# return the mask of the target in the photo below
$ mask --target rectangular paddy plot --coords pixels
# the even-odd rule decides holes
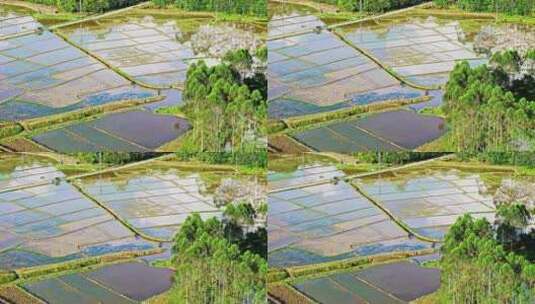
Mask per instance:
[[[268,244],[268,249],[270,257],[270,265],[276,267],[280,266],[301,265],[324,261],[350,257],[357,255],[364,255],[415,248],[424,249],[425,245],[408,239],[408,234],[399,227],[383,212],[364,197],[350,185],[342,181],[335,183],[330,182],[280,191],[271,192],[268,196],[269,213],[268,220],[269,233]]]
[[[29,266],[46,263],[55,262],[62,258],[88,256],[131,249],[146,249],[153,246],[145,242],[136,240],[133,233],[123,226],[108,213],[83,195],[71,184],[55,179],[63,176],[60,172],[52,170],[48,167],[25,167],[16,169],[9,179],[21,187],[0,192],[0,268],[8,269]],[[32,183],[34,177],[39,177],[40,184]],[[29,183],[21,182],[25,178]]]
[[[119,100],[147,98],[156,94],[149,90],[133,86],[125,79],[111,70],[101,63],[66,42],[51,32],[46,31],[39,34],[31,34],[0,41],[0,120],[14,121],[56,114],[90,106],[99,105]]]
[[[203,194],[204,186],[198,175],[181,176],[173,173],[154,173],[141,175],[132,178],[120,177],[103,178],[95,181],[89,180],[82,180],[81,185],[86,192],[98,201],[112,210],[137,230],[152,237],[162,239],[170,239],[190,214],[195,212],[200,214],[203,218],[219,217],[221,213],[218,208],[214,206],[211,195]]]
[[[331,124],[297,133],[292,136],[302,143],[317,151],[331,151],[345,153],[364,151],[388,151],[411,150],[436,139],[443,135],[446,131],[444,119],[438,117],[419,114],[411,110],[398,110],[372,114],[362,118]]]
[[[6,11],[0,5],[0,38],[27,32],[30,32],[39,28],[40,24],[34,20],[31,16],[27,16],[14,12]]]
[[[283,172],[271,173],[268,175],[269,187],[272,190],[280,190],[289,187],[293,187],[317,182],[336,178],[343,177],[345,174],[334,166],[318,165],[310,165],[308,166],[304,166],[293,172]]]
[[[140,262],[131,262],[107,266],[91,272],[72,274],[25,284],[22,286],[28,291],[39,298],[49,303],[67,304],[76,303],[115,303],[120,304],[137,303],[146,300],[167,290],[171,287],[172,281],[173,271],[165,268],[154,268]]]
[[[271,38],[278,36],[293,34],[301,32],[314,30],[318,27],[322,27],[325,25],[320,19],[315,16],[311,15],[301,15],[297,13],[294,13],[289,15],[283,16],[277,16],[271,19],[270,20],[268,26],[268,36]]]
[[[411,302],[416,299],[436,291],[440,286],[440,271],[437,269],[420,267],[416,264],[409,262],[398,262],[389,264],[374,266],[360,271],[337,274],[322,278],[307,280],[301,283],[293,284],[297,289],[320,303],[338,303],[342,304],[365,303],[399,304]]]
[[[357,104],[364,104],[391,99],[410,98],[421,96],[419,91],[401,87],[399,82],[367,57],[345,43],[329,31],[324,30],[320,32],[312,32],[268,41],[269,52],[268,57],[268,100],[277,102],[274,107],[284,106],[284,100],[290,100],[291,105],[286,106],[296,115],[300,115],[332,110],[329,108],[341,103],[345,107]],[[291,107],[298,107],[295,102],[302,102],[311,104],[321,109],[296,109],[292,111]],[[285,111],[270,111],[271,118],[279,118],[284,114],[276,115],[277,112],[285,113]]]
[[[193,62],[203,59],[214,63],[228,51],[240,48],[253,50],[261,44],[252,31],[241,24],[226,23],[210,24],[215,22],[210,18],[196,18],[192,16],[166,16],[158,14],[151,15],[142,9],[136,9],[131,12],[110,18],[99,19],[98,24],[90,22],[68,28],[62,30],[68,37],[70,41],[105,60],[112,66],[121,70],[138,81],[152,85],[167,87],[184,83],[189,65]]]
[[[90,152],[107,151],[130,152],[141,152],[152,151],[170,141],[177,139],[191,129],[191,125],[185,119],[173,116],[155,114],[141,109],[107,115],[94,121],[74,125],[36,135],[32,139],[42,145],[59,152],[72,152],[85,151]]]
[[[468,37],[459,20],[432,18],[418,18],[407,16],[401,16],[395,20],[389,19],[379,19],[379,23],[370,24],[361,24],[342,27],[339,31],[345,38],[355,45],[365,50],[398,73],[414,83],[422,85],[443,85],[447,82],[449,73],[457,61],[468,60],[478,64],[486,62],[486,57],[478,54],[474,51]]]
[[[422,175],[412,174],[394,178],[376,178],[364,179],[359,182],[365,191],[380,203],[395,216],[419,233],[429,237],[441,239],[447,231],[449,226],[453,224],[457,218],[467,213],[471,214],[477,218],[484,217],[493,222],[495,210],[492,200],[492,196],[487,193],[485,186],[479,175],[475,174],[468,175],[453,171],[434,171]]]

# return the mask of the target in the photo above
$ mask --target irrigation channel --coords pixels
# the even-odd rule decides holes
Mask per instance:
[[[57,161],[49,155],[3,154],[0,158],[0,223],[0,298],[6,298],[13,290],[5,291],[3,283],[16,284],[41,299],[59,299],[64,303],[79,297],[91,299],[91,302],[138,303],[163,292],[172,285],[172,270],[149,266],[150,261],[170,258],[170,241],[190,213],[198,213],[204,219],[222,216],[221,206],[224,202],[247,201],[257,204],[262,200],[265,187],[257,177],[238,172],[234,166],[214,165],[178,161],[174,154],[167,154],[143,161],[82,174],[67,174],[58,168]],[[146,279],[134,282],[135,274],[141,272],[149,274]]]
[[[508,166],[488,166],[478,163],[464,163],[456,159],[454,153],[427,160],[358,174],[345,173],[345,166],[337,166],[337,162],[318,157],[303,158],[299,167],[286,170],[281,166],[290,162],[291,157],[274,166],[268,177],[269,188],[268,199],[269,209],[268,224],[270,228],[268,240],[268,250],[270,293],[275,300],[283,301],[306,299],[322,303],[331,303],[333,299],[341,303],[407,303],[437,290],[440,285],[440,270],[421,265],[440,258],[438,251],[449,228],[459,217],[469,213],[476,218],[485,218],[492,223],[495,218],[495,195],[509,183],[517,181],[516,168]]]
[[[508,23],[496,23],[494,16],[477,14],[470,18],[459,15],[445,14],[431,7],[429,3],[359,20],[339,23],[320,17],[314,12],[286,7],[284,3],[272,3],[275,12],[268,24],[269,67],[268,71],[269,87],[268,92],[270,124],[274,126],[272,133],[280,136],[285,145],[301,150],[300,144],[312,151],[333,151],[343,153],[380,150],[391,151],[415,150],[441,137],[448,131],[444,117],[420,113],[424,109],[431,109],[441,106],[443,97],[442,89],[448,80],[449,74],[457,62],[466,61],[473,67],[487,63],[490,53],[511,43],[507,36],[514,32],[526,36],[524,43],[520,38],[516,43],[524,45],[535,32],[533,27]],[[488,33],[493,33],[494,44],[489,43]]]
[[[139,5],[46,28],[27,14],[3,9],[0,18],[4,25],[0,29],[0,37],[4,46],[0,52],[0,76],[3,80],[0,90],[0,123],[3,129],[0,137],[8,137],[0,143],[6,150],[19,151],[30,146],[33,150],[52,151],[63,153],[79,151],[152,151],[174,145],[193,127],[184,117],[158,113],[161,108],[183,105],[182,92],[188,66],[203,59],[209,65],[217,64],[228,51],[245,48],[252,52],[262,45],[262,26],[254,22],[220,21],[211,13],[188,13],[170,10],[164,12],[148,7],[146,2]]]

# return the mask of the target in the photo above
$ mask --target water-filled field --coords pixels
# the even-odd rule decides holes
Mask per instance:
[[[268,25],[268,35],[270,39],[267,44],[269,51],[268,82],[269,118],[283,118],[330,111],[346,107],[396,99],[408,99],[422,96],[425,92],[403,86],[378,65],[329,30],[324,29],[325,23],[308,9],[298,6],[278,5]]]
[[[37,29],[41,25],[32,18],[33,17],[27,15],[24,9],[19,9],[15,7],[11,7],[5,6],[0,5],[0,38],[21,33],[30,32]]]
[[[268,223],[269,235],[268,248],[270,265],[277,267],[293,265],[301,265],[345,258],[353,256],[374,254],[385,252],[426,248],[427,244],[414,240],[410,240],[407,233],[398,226],[384,213],[349,184],[343,181],[330,181],[335,176],[341,176],[340,171],[336,171],[331,167],[316,167],[299,169],[288,179],[292,188],[281,188],[273,187],[268,197],[269,211]],[[301,181],[302,185],[290,182],[293,180]],[[318,178],[318,174],[325,175],[322,179]],[[275,181],[283,184],[281,179]],[[322,171],[327,173],[316,173]]]
[[[201,59],[214,63],[229,51],[241,48],[249,49],[253,53],[262,43],[256,34],[258,30],[253,24],[226,22],[216,22],[209,14],[201,15],[173,14],[171,10],[168,14],[158,10],[144,9],[135,9],[126,13],[108,18],[101,19],[97,22],[89,22],[62,29],[72,42],[105,60],[110,64],[141,82],[158,86],[168,86],[182,84],[185,80],[187,68],[190,64]]]
[[[477,218],[484,217],[493,223],[495,210],[492,200],[492,195],[479,174],[475,173],[463,173],[458,171],[438,170],[431,170],[423,174],[418,171],[394,177],[379,177],[363,179],[360,183],[366,192],[381,203],[384,207],[414,230],[423,235],[434,238],[442,238],[447,231],[449,226],[453,224],[458,217],[466,213],[470,213]]]
[[[373,303],[396,304],[407,303],[437,290],[440,285],[440,271],[437,269],[420,267],[416,264],[409,262],[398,262],[389,264],[374,266],[362,270],[332,275],[327,277],[307,280],[303,282],[294,284],[295,287],[309,297],[321,303],[349,303]]]
[[[196,174],[183,175],[175,172],[147,173],[138,176],[126,177],[121,176],[100,178],[81,181],[83,190],[112,210],[136,229],[152,237],[163,239],[170,239],[189,215],[194,212],[199,213],[202,218],[220,217],[221,213],[214,204],[212,195],[207,194],[202,179]]]
[[[361,118],[326,125],[297,133],[292,136],[302,143],[318,151],[332,151],[344,153],[349,153],[363,151],[394,151],[406,149],[411,150],[436,139],[443,135],[446,131],[444,120],[438,117],[419,114],[411,110],[397,110],[374,114]]]
[[[336,30],[353,44],[365,50],[411,82],[426,86],[443,85],[447,82],[449,73],[453,68],[456,62],[467,60],[474,66],[486,63],[488,57],[480,45],[474,42],[482,36],[484,31],[490,32],[495,36],[488,40],[497,41],[501,39],[498,35],[506,35],[509,28],[515,28],[519,26],[512,24],[495,24],[493,19],[462,18],[453,16],[447,16],[433,15],[422,10],[416,14],[409,13],[381,19],[376,22],[361,23],[343,27]],[[526,27],[523,31],[529,31]]]
[[[63,180],[64,174],[47,163],[37,162],[16,167],[8,173],[2,173],[2,187],[0,191],[0,264],[2,269],[8,269],[52,263],[64,260],[96,255],[119,251],[151,248],[152,244],[136,239],[133,233],[122,225],[109,214],[71,185]]]
[[[172,284],[173,271],[163,268],[154,268],[140,262],[130,262],[106,266],[95,271],[72,274],[62,276],[24,284],[22,287],[35,296],[50,303],[66,304],[75,303],[116,303],[120,304],[139,303],[163,292],[170,288]]]
[[[154,150],[168,142],[177,139],[192,128],[186,119],[167,115],[159,115],[143,110],[133,110],[129,111],[111,114],[89,122],[77,124],[39,134],[31,139],[55,151],[63,152],[94,151],[145,152]]]
[[[22,36],[0,41],[0,120],[19,120],[38,117],[70,111],[90,106],[99,105],[119,100],[147,98],[156,94],[152,91],[134,86],[125,79],[108,68],[103,64],[69,44],[51,32],[44,32]]]

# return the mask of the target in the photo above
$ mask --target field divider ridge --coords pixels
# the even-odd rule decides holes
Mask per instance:
[[[405,165],[391,167],[384,169],[376,171],[356,174],[352,175],[345,176],[337,178],[351,183],[352,179],[370,176],[389,172],[393,171],[406,169],[412,167],[420,166],[433,162],[443,160],[448,160],[453,158],[456,156],[453,154],[448,154],[446,155],[422,161],[410,163]],[[317,181],[296,185],[271,190],[267,193],[275,193],[287,191],[312,186],[320,185],[329,183],[333,183],[336,179],[331,178],[329,179],[319,180]],[[312,152],[312,153],[321,155],[325,153],[321,153]]]
[[[358,20],[354,20],[343,22],[322,27],[321,29],[325,29],[329,30],[344,26],[371,21],[385,17],[402,13],[413,10],[432,6],[432,2],[430,1],[428,2],[409,7],[397,10],[392,11],[385,13],[364,18]],[[316,32],[316,29],[310,29],[306,30],[284,34],[277,35],[272,37],[268,37],[267,41],[289,38],[306,34]]]
[[[49,30],[55,30],[64,27],[71,26],[76,24],[85,22],[99,20],[97,19],[108,17],[116,14],[123,13],[130,10],[137,8],[141,8],[147,6],[152,2],[150,1],[146,1],[136,5],[130,6],[120,9],[115,10],[101,14],[93,15],[86,18],[84,18],[77,20],[67,22],[58,24],[48,27]]]
[[[286,282],[297,279],[303,278],[322,277],[337,273],[350,271],[356,268],[366,267],[375,265],[404,260],[411,257],[431,254],[436,252],[438,249],[431,248],[418,250],[385,253],[368,256],[360,256],[344,259],[313,264],[277,268],[273,268],[267,273],[273,273],[272,274],[285,272],[288,276],[280,275],[272,275],[271,280],[269,278],[267,283]]]
[[[90,200],[106,211],[111,215],[124,226],[136,235],[146,240],[161,243],[166,243],[173,241],[170,239],[163,239],[151,236],[144,233],[140,231],[132,225],[126,220],[116,212],[85,191],[77,182],[72,182],[71,185],[73,185],[82,195]]]
[[[432,96],[421,96],[416,98],[404,99],[394,99],[381,101],[363,105],[356,105],[349,107],[327,112],[309,114],[281,119],[276,120],[272,120],[267,124],[271,124],[271,134],[283,133],[291,131],[297,131],[303,129],[307,129],[314,128],[340,121],[351,119],[360,116],[358,115],[377,113],[388,111],[388,110],[400,108],[404,106],[422,103],[431,100]]]
[[[130,82],[138,85],[145,88],[157,90],[170,89],[183,89],[183,85],[179,84],[174,84],[166,86],[160,86],[147,83],[136,79],[127,73],[109,63],[103,58],[91,51],[83,47],[72,41],[64,34],[60,30],[52,32],[69,44],[78,49],[89,56],[95,59],[104,65],[109,69],[116,73],[125,79]]]
[[[422,241],[434,243],[442,243],[443,240],[427,237],[415,231],[400,219],[393,214],[388,208],[384,207],[382,203],[364,190],[361,186],[356,183],[352,181],[350,185],[355,189],[363,196],[381,210],[394,221],[397,225],[410,234],[415,236],[418,239]]]
[[[413,88],[420,90],[424,90],[428,91],[433,90],[437,90],[441,89],[441,86],[426,86],[417,84],[410,81],[405,77],[401,75],[395,71],[390,67],[386,65],[372,54],[347,39],[341,34],[335,30],[331,32],[347,45],[352,48],[356,50],[378,65],[382,69],[394,78],[406,85]]]

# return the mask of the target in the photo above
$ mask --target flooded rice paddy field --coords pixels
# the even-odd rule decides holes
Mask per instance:
[[[136,239],[133,233],[123,226],[110,215],[88,198],[83,195],[74,187],[62,179],[64,175],[53,167],[37,162],[32,165],[16,167],[12,173],[3,176],[2,184],[9,186],[0,190],[0,264],[3,269],[10,269],[48,263],[85,256],[90,256],[117,251],[152,248],[151,244]]]
[[[259,37],[257,25],[237,22],[217,22],[209,15],[187,14],[173,15],[172,13],[164,14],[160,11],[149,9],[135,9],[126,13],[107,18],[75,25],[61,30],[72,42],[105,60],[114,67],[119,69],[141,82],[157,86],[181,85],[185,80],[186,72],[191,63],[202,59],[210,63],[215,63],[229,51],[241,48],[249,49],[253,53],[263,43]]]
[[[96,152],[101,151],[135,152],[142,152],[153,151],[163,145],[182,136],[192,128],[186,119],[168,115],[159,115],[146,110],[139,109],[110,114],[92,121],[73,125],[35,135],[32,139],[42,145],[52,150],[65,153],[67,152],[90,151]],[[155,109],[159,105],[153,105]],[[174,104],[174,101],[167,101]]]
[[[206,193],[205,187],[200,176],[196,174],[181,176],[176,173],[162,172],[128,178],[121,176],[100,179],[96,181],[81,181],[82,188],[94,198],[124,219],[136,229],[152,237],[169,240],[191,213],[195,212],[200,214],[202,218],[220,217],[221,213],[214,204],[212,195]]]
[[[425,14],[425,10],[420,10],[419,13],[411,13],[378,19],[373,22],[364,23],[342,27],[337,30],[342,36],[353,44],[365,50],[398,73],[412,82],[425,86],[434,85],[443,85],[447,82],[449,73],[453,68],[456,62],[466,60],[473,66],[487,63],[487,55],[475,41],[482,32],[490,30],[496,36],[491,39],[495,41],[502,39],[498,36],[507,34],[510,28],[519,28],[514,24],[496,24],[492,18],[481,19],[473,18],[446,17],[429,14]],[[535,31],[526,27],[522,29],[526,33]]]
[[[391,252],[410,251],[432,248],[441,240],[458,217],[468,213],[477,218],[485,218],[493,224],[495,215],[494,194],[504,180],[514,179],[512,171],[502,169],[459,166],[456,162],[429,164],[344,181],[344,173],[331,164],[309,164],[289,172],[279,171],[270,173],[268,179],[270,190],[268,197],[269,210],[268,225],[268,258],[271,267],[285,267],[320,263],[358,256],[364,256]],[[388,211],[395,219],[408,227],[410,234],[389,217],[381,208]],[[413,234],[429,238],[425,240],[416,239]],[[418,263],[426,260],[413,259]]]
[[[359,271],[336,274],[326,277],[307,280],[306,281],[294,284],[295,287],[309,297],[320,303],[332,303],[334,302],[342,304],[364,303],[374,303],[395,304],[408,303],[414,300],[437,290],[440,285],[440,271],[437,269],[420,267],[416,264],[407,261],[374,266]]]
[[[0,120],[11,121],[40,117],[74,110],[90,106],[99,105],[119,100],[147,98],[156,94],[152,91],[134,86],[125,79],[108,68],[103,64],[69,44],[51,32],[46,31],[42,33],[31,34],[0,41]]]
[[[408,171],[392,176],[377,176],[363,179],[357,182],[366,192],[394,215],[419,234],[432,238],[441,239],[456,219],[464,214],[469,213],[476,218],[485,217],[492,223],[494,221],[495,209],[493,201],[493,186],[486,183],[483,175],[476,172],[465,172],[449,169],[431,169],[423,171]],[[501,179],[507,177],[507,174],[497,172],[493,175]]]
[[[83,23],[61,29],[70,42],[47,30],[18,36],[0,41],[0,121],[15,121],[47,116],[122,100],[142,99],[154,96],[160,92],[133,84],[95,58],[81,51],[79,47],[107,62],[111,66],[119,69],[141,83],[159,87],[168,87],[172,85],[180,85],[184,82],[187,69],[190,64],[202,59],[213,65],[228,51],[243,48],[253,51],[263,44],[262,33],[266,26],[260,23],[230,22],[218,22],[209,14],[164,13],[156,9],[136,9],[121,15]],[[42,26],[26,12],[0,5],[0,38]],[[145,108],[153,111],[161,107],[179,104],[182,96],[172,91],[173,100],[166,100],[150,105]],[[88,145],[87,150],[92,151],[91,144],[81,144]],[[116,143],[120,146],[125,143]]]
[[[170,240],[181,224],[190,213],[197,212],[204,218],[221,216],[220,203],[228,198],[228,189],[221,190],[221,185],[231,180],[242,182],[242,187],[256,192],[262,181],[236,173],[207,167],[200,171],[195,168],[181,167],[185,164],[173,160],[159,161],[138,167],[125,169],[90,177],[80,178],[73,182],[66,181],[66,175],[55,167],[54,162],[45,159],[4,153],[0,159],[0,270],[10,270],[114,253],[153,249],[160,245],[153,240],[163,241]],[[237,200],[249,198],[246,190],[234,195]],[[126,227],[123,221],[131,227]]]
[[[395,98],[412,98],[420,96],[422,92],[406,88],[401,88],[401,83],[368,58],[344,42],[331,32],[327,31],[320,31],[288,36],[268,41],[269,55],[268,77],[269,81],[268,85],[271,117],[276,118],[307,114],[360,104],[365,104]],[[309,103],[314,107],[308,108],[301,106],[300,102]],[[317,21],[322,22],[314,16],[304,16]],[[289,19],[283,19],[286,25]],[[290,110],[289,114],[284,112]]]
[[[163,268],[153,268],[141,262],[129,262],[107,266],[94,271],[71,274],[45,280],[25,283],[22,287],[33,295],[45,301],[52,303],[64,304],[77,303],[119,303],[117,304],[139,303],[159,294],[169,289],[172,285],[173,271]],[[138,275],[143,272],[142,276]]]
[[[40,24],[34,20],[31,16],[28,16],[29,11],[17,7],[0,5],[0,38],[21,33],[35,30],[39,28]]]
[[[530,33],[534,31],[533,27],[510,24],[496,24],[493,19],[466,18],[429,13],[424,9],[327,30],[323,21],[315,15],[315,11],[298,6],[274,5],[277,9],[268,25],[269,41],[269,117],[275,119],[332,111],[355,105],[397,99],[410,99],[430,94],[432,100],[409,107],[417,111],[425,107],[438,107],[442,101],[442,90],[430,90],[445,84],[456,62],[467,60],[473,67],[488,62],[487,54],[508,44],[503,36],[513,36],[522,38],[522,33]],[[402,85],[360,51],[371,55],[412,84],[428,87],[427,91]]]
[[[427,248],[428,244],[409,239],[408,234],[398,226],[382,211],[349,184],[343,181],[333,182],[329,181],[334,176],[343,176],[340,171],[335,170],[331,167],[324,167],[316,166],[311,168],[303,168],[298,170],[294,177],[290,177],[290,185],[296,185],[291,188],[284,188],[270,192],[268,196],[269,211],[268,224],[269,233],[268,248],[270,265],[276,267],[302,265],[345,258],[353,256],[374,254],[400,250],[411,250]],[[306,184],[310,179],[317,179],[316,174],[321,171],[326,172],[322,183]],[[303,185],[292,183],[291,179],[303,181]],[[309,173],[313,177],[306,177]]]
[[[411,110],[397,110],[373,114],[365,117],[327,125],[303,131],[292,135],[298,141],[317,151],[331,151],[343,153],[352,153],[358,151],[388,151],[411,150],[440,137],[446,132],[445,123],[442,118],[418,114]]]

